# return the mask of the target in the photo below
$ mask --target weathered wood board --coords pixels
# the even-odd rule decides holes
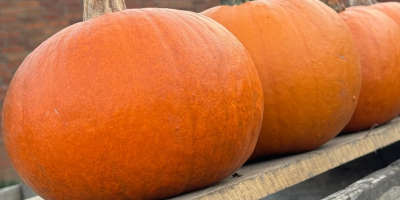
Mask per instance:
[[[34,197],[26,199],[24,200],[43,200],[41,197],[37,196],[35,197]]]
[[[0,200],[21,200],[22,198],[22,194],[21,189],[19,185],[15,185],[13,186],[12,186],[0,189]]]
[[[387,167],[383,169],[379,170],[356,182],[346,188],[331,195],[330,195],[322,200],[396,200],[400,199],[400,159]]]

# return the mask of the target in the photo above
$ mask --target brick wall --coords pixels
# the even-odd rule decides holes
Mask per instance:
[[[69,25],[81,21],[82,17],[82,0],[0,0],[0,114],[6,92],[13,75],[25,57],[41,43],[52,35]],[[161,7],[174,8],[198,12],[219,4],[219,0],[125,0],[126,4],[128,8],[152,7]],[[9,163],[0,136],[0,181],[17,179],[17,176]]]

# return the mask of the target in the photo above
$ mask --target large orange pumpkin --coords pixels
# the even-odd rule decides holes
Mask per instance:
[[[46,200],[55,199],[161,199],[210,185],[230,175],[246,161],[253,151],[261,125],[263,105],[262,88],[252,59],[241,43],[225,28],[209,18],[195,13],[165,9],[140,9],[112,13],[70,26],[47,40],[26,58],[14,76],[5,101],[2,121],[4,142],[12,163],[24,181]]]
[[[307,0],[265,0],[261,1],[249,1],[240,5],[229,6],[225,5],[215,7],[201,13],[210,17],[223,25],[237,37],[250,53],[256,66],[262,83],[264,95],[264,118],[258,142],[253,157],[266,155],[308,151],[317,148],[338,134],[350,119],[356,105],[360,89],[360,63],[355,43],[350,32],[341,18],[330,8],[319,1]]]
[[[368,7],[358,6],[348,8],[340,14],[350,29],[356,41],[359,50],[362,70],[362,84],[360,96],[356,109],[349,123],[342,132],[354,132],[370,128],[375,124],[379,125],[389,121],[394,118],[399,114],[400,106],[400,91],[399,87],[400,83],[400,28],[395,22],[382,12]]]

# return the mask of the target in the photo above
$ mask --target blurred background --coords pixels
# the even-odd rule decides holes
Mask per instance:
[[[75,23],[82,21],[83,5],[82,0],[0,0],[0,114],[2,110],[2,105],[10,82],[15,72],[26,56],[40,44],[45,40],[57,32],[66,27]],[[125,0],[127,8],[158,7],[172,8],[200,12],[206,9],[220,4],[218,0]],[[8,160],[4,147],[0,130],[0,188],[19,183],[20,179]]]

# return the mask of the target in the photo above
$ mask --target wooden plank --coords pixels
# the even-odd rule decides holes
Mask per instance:
[[[264,200],[320,200],[336,192],[341,190],[359,180],[379,170],[384,168],[400,159],[399,149],[400,151],[400,142],[395,143],[351,161],[343,164],[307,180],[303,181],[300,183],[284,189],[261,199]]]
[[[41,198],[42,197],[36,196],[34,197],[32,197],[24,200],[45,200]]]
[[[357,181],[351,185],[346,188],[331,195],[330,195],[322,200],[364,200],[368,199],[383,200],[396,200],[400,199],[400,160],[396,161],[387,167],[377,171]]]
[[[22,196],[21,185],[17,184],[18,185],[15,185],[0,189],[0,200],[21,200],[22,198]]]
[[[384,147],[395,142],[400,141],[400,118],[397,118],[382,126],[374,128],[373,130],[350,134],[337,137],[315,151],[270,160],[243,166],[237,172],[241,177],[229,177],[210,187],[201,190],[171,198],[173,200],[185,200],[189,199],[202,200],[250,199],[259,199],[303,181],[322,173],[328,170]],[[37,198],[32,200],[41,200],[41,198]]]

